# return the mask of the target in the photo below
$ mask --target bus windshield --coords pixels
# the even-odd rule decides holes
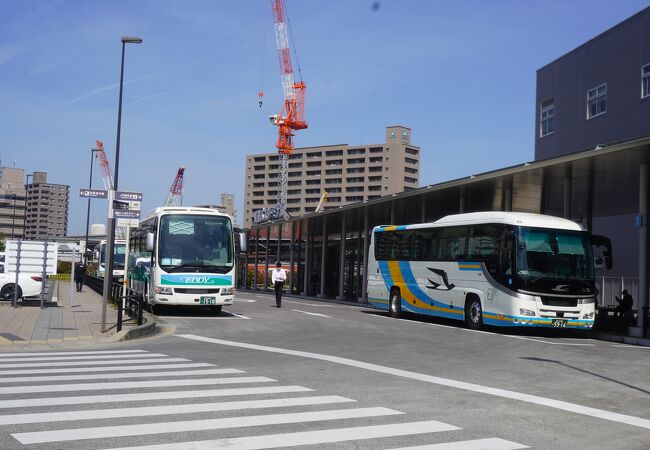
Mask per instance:
[[[230,219],[226,217],[194,215],[163,215],[160,220],[158,247],[158,259],[160,268],[167,272],[181,272],[186,271],[199,272],[228,273],[233,267],[232,231]]]
[[[587,233],[574,231],[537,228],[520,227],[517,233],[516,256],[516,275],[538,279],[571,279],[593,281],[594,277],[594,271],[592,251],[590,241]]]
[[[122,243],[114,244],[113,263],[113,268],[120,270],[124,269],[126,248],[126,244]],[[100,261],[102,266],[104,266],[106,261],[105,259],[106,255],[106,243],[101,244],[101,250]]]

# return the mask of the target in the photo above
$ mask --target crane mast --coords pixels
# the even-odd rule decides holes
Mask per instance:
[[[110,169],[110,166],[105,153],[102,141],[97,140],[96,144],[98,151],[96,156],[99,160],[102,173],[102,179],[106,190],[113,190],[113,180]]]
[[[279,155],[279,172],[277,214],[280,218],[287,218],[286,206],[287,200],[288,164],[290,156],[294,147],[293,142],[294,131],[307,128],[308,126],[304,119],[304,97],[306,85],[303,81],[295,82],[294,78],[287,32],[288,28],[283,0],[272,0],[273,17],[280,68],[284,100],[284,104],[279,114],[270,117],[272,123],[278,127],[278,139],[276,145]]]
[[[175,178],[171,186],[169,193],[165,202],[165,206],[182,206],[183,181],[185,168],[182,165],[178,170]]]

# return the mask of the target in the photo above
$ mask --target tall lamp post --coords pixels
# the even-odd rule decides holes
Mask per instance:
[[[26,175],[25,194],[25,210],[24,217],[23,230],[23,234],[22,239],[25,240],[26,238],[26,224],[27,210],[28,202],[27,204],[28,194],[29,178],[32,177],[32,182],[33,180],[33,174],[28,174]]]
[[[90,202],[91,198],[89,196],[87,204],[87,217],[85,234],[84,255],[84,265],[87,265],[88,236],[89,234],[89,220]],[[93,163],[94,153],[102,150],[94,147],[91,151],[90,169],[89,190],[92,189],[92,185]]]
[[[113,279],[113,260],[115,227],[115,218],[108,217],[108,229],[106,252],[106,260],[104,276],[102,310],[101,331],[106,333],[106,318],[108,298],[111,291]],[[114,177],[114,190],[118,190],[119,160],[121,121],[123,87],[125,47],[127,43],[134,44],[140,44],[143,39],[136,37],[121,37],[122,44],[121,63],[118,108],[116,147]],[[109,195],[109,201],[113,200]],[[108,207],[112,209],[112,205]]]

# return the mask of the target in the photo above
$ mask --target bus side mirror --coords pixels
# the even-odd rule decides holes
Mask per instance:
[[[146,236],[146,247],[147,251],[153,251],[154,249],[154,234],[150,232],[148,232]]]
[[[244,253],[247,251],[247,244],[246,233],[240,232],[239,234],[238,232],[239,244],[239,252]]]
[[[97,261],[99,261],[99,251],[94,251],[94,259]]]
[[[607,270],[611,270],[613,265],[613,256],[611,240],[607,237],[600,235],[592,235],[591,238],[592,246],[599,247],[604,247],[603,254],[605,261],[605,267]]]

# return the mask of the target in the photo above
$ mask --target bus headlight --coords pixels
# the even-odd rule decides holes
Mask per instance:
[[[594,315],[594,312],[590,312],[592,313],[587,313],[583,315],[583,319],[585,319],[589,320],[593,319]]]
[[[520,309],[520,315],[525,316],[535,316],[535,311],[527,309],[521,308]]]
[[[169,295],[173,294],[173,292],[172,288],[167,287],[155,286],[154,290],[156,294],[164,294]]]
[[[234,287],[230,287],[228,288],[222,288],[221,290],[221,294],[224,295],[232,295],[235,293],[235,289]]]

